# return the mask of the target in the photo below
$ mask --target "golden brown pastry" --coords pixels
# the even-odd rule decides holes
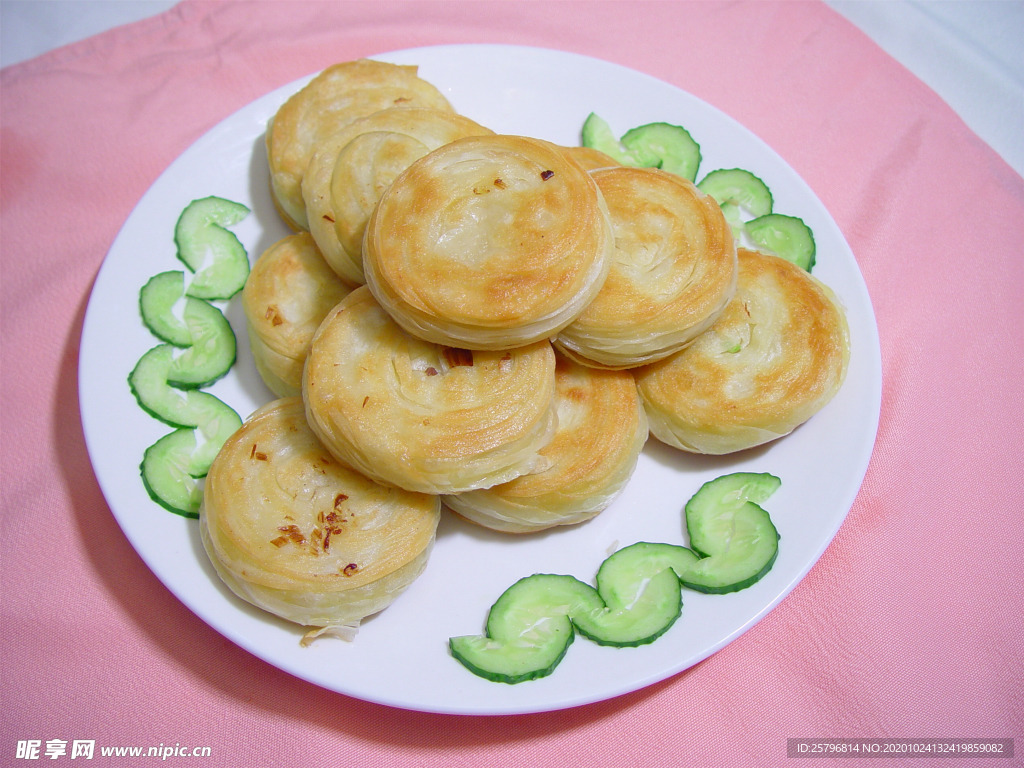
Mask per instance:
[[[739,276],[736,294],[718,321],[689,347],[671,357],[634,371],[653,435],[664,442],[687,451],[710,454],[723,454],[759,445],[789,433],[826,405],[839,389],[845,377],[849,356],[849,333],[844,312],[832,292],[804,270],[777,256],[739,249]]]
[[[411,336],[392,320],[364,286],[353,291],[325,319],[314,338],[305,368],[303,391],[309,424],[336,456],[374,479],[408,489],[429,493],[456,493],[508,481],[547,465],[537,452],[550,442],[556,429],[554,351],[547,340],[507,351],[483,352],[443,347]]]
[[[451,105],[435,87],[417,76],[417,67],[361,59],[329,66],[282,105],[269,123],[266,134],[266,145],[271,178],[272,197],[285,221],[294,229],[309,229],[301,191],[302,178],[311,157],[319,143],[354,120],[384,109],[395,107],[422,107],[452,111]]]
[[[497,530],[516,533],[532,532],[559,525],[574,524],[591,518],[607,507],[622,490],[634,471],[638,457],[648,437],[647,419],[639,400],[633,376],[627,371],[608,371],[585,367],[559,356],[556,367],[556,400],[558,427],[554,439],[541,453],[552,465],[542,472],[521,476],[507,483],[443,498],[445,503],[460,515],[483,526]]]
[[[367,220],[381,195],[399,173],[428,152],[461,137],[493,133],[472,120],[449,111],[433,109],[394,108],[381,111],[355,121],[321,142],[312,157],[303,178],[302,189],[310,231],[328,262],[341,277],[355,284],[364,284],[362,261],[362,240]]]
[[[659,359],[678,351],[712,325],[734,293],[736,281],[736,256],[733,236],[718,204],[680,176],[651,168],[618,167],[592,171],[608,205],[615,239],[615,250],[609,274],[600,292],[577,319],[557,336],[556,347],[579,362],[606,368],[631,368]]]
[[[423,571],[430,553],[440,515],[440,499],[378,484],[335,460],[307,426],[300,397],[274,401],[253,414],[219,452],[206,479],[199,524],[203,543],[217,572],[232,591],[242,599],[290,621],[310,627],[356,626],[361,619],[386,607]]]
[[[569,146],[562,148],[582,167],[588,171],[597,170],[595,169],[619,166],[621,164],[605,153],[593,148],[581,146]]]
[[[510,348],[546,339],[573,320],[591,300],[604,282],[613,245],[605,206],[594,179],[556,145],[524,136],[474,136],[451,142],[416,161],[394,181],[381,198],[367,225],[363,248],[366,283],[384,308],[409,332],[436,343],[478,349]]]
[[[302,367],[315,331],[325,316],[350,290],[326,263],[309,233],[301,233],[282,239],[262,254],[251,270],[242,293],[242,304],[246,319],[250,344],[257,369],[267,386],[281,398],[301,394]]]

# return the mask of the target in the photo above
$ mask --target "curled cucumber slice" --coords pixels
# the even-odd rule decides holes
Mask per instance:
[[[192,331],[198,335],[192,339],[193,344],[183,350],[170,344],[154,348],[141,359],[129,379],[134,391],[152,377],[163,375],[166,383],[176,388],[193,389],[208,386],[224,376],[235,362],[237,350],[236,340],[230,326],[219,311],[210,306],[214,313],[201,318],[202,322],[195,324]]]
[[[816,248],[812,230],[799,218],[773,213],[746,222],[745,229],[750,238],[759,247],[767,250],[785,259],[810,272],[815,264]]]
[[[768,514],[759,504],[772,495],[781,483],[778,477],[765,473],[733,473],[704,484],[685,506],[685,517],[691,548],[700,558],[678,575],[684,586],[701,592],[722,594],[743,589],[757,582],[770,570],[777,556],[779,536]]]
[[[211,396],[207,396],[220,405],[213,407],[203,415],[202,422],[196,429],[180,428],[160,439],[146,450],[140,467],[143,483],[151,498],[168,510],[187,517],[197,517],[202,497],[202,488],[197,479],[205,476],[222,445],[242,424],[240,417],[229,407]]]
[[[209,386],[224,376],[235,362],[237,351],[237,343],[234,334],[225,318],[216,308],[210,307],[213,311],[194,318],[190,329],[193,334],[192,344],[173,359],[168,376],[168,383],[173,386],[188,389]]]
[[[607,122],[592,112],[584,123],[581,136],[583,145],[603,152],[624,165],[638,167],[656,167],[694,181],[701,161],[700,146],[683,127],[662,122],[646,124],[627,131],[620,140],[616,138]]]
[[[168,271],[154,276],[141,288],[139,304],[143,322],[152,333],[162,340],[181,348],[197,346],[206,351],[200,356],[220,358],[219,364],[208,359],[201,364],[206,367],[227,365],[219,375],[215,371],[205,374],[197,371],[194,375],[183,374],[182,380],[194,382],[207,377],[197,385],[205,385],[222,376],[234,361],[235,336],[229,324],[221,311],[206,301],[185,296],[185,275],[180,271]],[[193,366],[200,355],[197,350],[193,355]],[[219,347],[216,351],[209,349],[210,344]]]
[[[189,346],[192,342],[192,335],[185,317],[186,307],[196,312],[196,307],[211,306],[204,301],[184,297],[184,274],[180,271],[167,271],[154,276],[141,288],[139,303],[143,322],[152,333],[162,340],[180,347]]]
[[[452,637],[449,642],[452,655],[475,674],[493,681],[512,684],[548,676],[563,658],[574,637],[574,628],[601,645],[634,646],[651,642],[666,631],[681,613],[680,584],[670,569],[642,581],[633,579],[631,570],[627,568],[629,584],[614,585],[610,592],[599,577],[598,590],[570,576],[538,574],[519,580],[501,595],[489,612],[485,635]]]
[[[170,385],[169,378],[176,363],[173,346],[165,344],[150,349],[139,361],[129,377],[129,385],[140,406],[151,415],[172,426],[181,427],[197,427],[214,417],[222,407],[229,408],[213,395],[192,389],[184,390]]]
[[[490,610],[486,625],[486,635],[471,635],[450,638],[449,644],[452,655],[473,673],[492,681],[513,684],[548,676],[563,658],[575,635],[570,614],[601,609],[604,605],[593,588],[570,576],[543,574],[534,574],[515,583],[502,594]]]
[[[202,499],[202,486],[193,474],[196,468],[191,459],[197,445],[193,430],[180,429],[163,437],[146,450],[140,467],[143,483],[151,498],[167,510],[186,517],[197,518]]]
[[[715,199],[722,206],[730,204],[748,211],[753,218],[764,216],[772,212],[773,200],[770,190],[764,182],[752,173],[742,169],[720,169],[708,173],[697,186],[701,191]]]
[[[695,180],[701,160],[700,147],[687,131],[680,126],[663,123],[652,123],[632,129],[622,136],[621,144],[638,159],[640,165],[657,167],[665,171],[673,173],[691,181]]]
[[[241,420],[232,409],[217,400],[221,407],[207,413],[197,429],[180,428],[163,437],[146,450],[140,468],[143,483],[151,498],[169,511],[186,517],[197,518],[202,499],[202,487],[198,479],[206,475],[221,446],[241,425]]]
[[[195,273],[187,289],[187,295],[202,299],[228,299],[243,288],[249,271],[248,255],[235,235],[225,228],[240,222],[250,211],[245,205],[216,197],[208,197],[191,202],[179,217],[174,234],[178,258]]]
[[[603,609],[572,616],[573,623],[581,633],[598,644],[622,647],[633,647],[653,642],[670,628],[681,614],[682,598],[679,582],[670,568],[648,568],[645,559],[645,553],[634,545],[618,551],[602,563],[597,575],[598,592],[604,603]]]

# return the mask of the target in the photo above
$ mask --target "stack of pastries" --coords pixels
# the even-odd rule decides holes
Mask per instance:
[[[269,124],[266,137],[274,204],[296,233],[271,247],[256,261],[242,295],[250,342],[259,373],[279,399],[256,412],[220,452],[208,477],[201,519],[202,539],[221,578],[241,598],[316,632],[353,626],[393,601],[424,568],[443,506],[496,532],[527,533],[585,521],[607,508],[631,477],[648,434],[685,451],[718,454],[742,450],[785,435],[826,404],[843,382],[849,356],[846,320],[832,292],[809,274],[777,256],[738,248],[719,206],[688,181],[665,171],[623,167],[601,153],[523,136],[500,135],[456,113],[438,89],[418,77],[416,68],[360,59],[328,68],[284,104]]]

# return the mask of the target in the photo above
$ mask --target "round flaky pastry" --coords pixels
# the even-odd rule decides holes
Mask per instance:
[[[664,442],[687,451],[709,454],[723,454],[756,446],[785,435],[814,415],[832,399],[844,380],[849,358],[849,334],[844,312],[832,292],[804,270],[779,257],[740,248],[739,253],[738,291],[718,321],[689,347],[671,357],[634,371],[653,435]]]
[[[439,498],[380,485],[335,460],[307,426],[301,398],[288,398],[272,402],[254,413],[220,451],[207,476],[199,522],[203,543],[218,574],[238,597],[290,621],[313,627],[356,626],[361,619],[386,607],[424,570],[440,516]]]
[[[532,532],[559,525],[574,524],[591,518],[607,507],[622,490],[633,473],[640,453],[648,437],[648,422],[638,396],[633,376],[627,371],[600,370],[581,366],[559,355],[556,367],[556,400],[558,427],[554,439],[540,454],[552,463],[548,469],[489,488],[444,497],[445,503],[460,515],[485,527],[513,533]]]
[[[306,363],[303,390],[309,424],[336,456],[373,478],[410,490],[432,493],[456,493],[503,482],[547,466],[537,452],[550,442],[556,429],[554,351],[547,341],[507,351],[481,352],[440,346],[409,335],[386,314],[365,286],[355,290],[331,312],[317,331]]]
[[[257,369],[267,386],[280,397],[295,396],[301,393],[302,368],[315,331],[325,316],[350,290],[326,263],[309,233],[299,233],[279,241],[262,254],[251,270],[242,293],[242,304],[246,319],[250,344]]]
[[[380,111],[350,124],[321,143],[312,157],[303,178],[302,189],[310,231],[328,262],[342,277],[356,284],[364,283],[362,260],[362,240],[367,221],[382,193],[399,174],[420,157],[458,138],[493,133],[472,120],[452,112],[433,109],[395,108]]]
[[[266,134],[266,144],[274,202],[285,221],[295,229],[309,229],[300,186],[307,166],[317,146],[329,136],[353,121],[381,110],[396,107],[422,107],[452,111],[450,104],[434,86],[418,77],[416,66],[399,65],[364,59],[334,65],[324,70],[283,104],[269,123]]]
[[[718,204],[680,176],[651,168],[616,167],[592,171],[608,205],[614,233],[615,248],[610,272],[600,292],[577,319],[558,335],[555,346],[580,363],[611,368],[630,368],[660,359],[681,349],[713,324],[736,290],[736,256],[734,238]]]
[[[549,337],[573,320],[598,292],[606,277],[613,245],[606,207],[594,179],[557,146],[540,140],[515,136],[494,135],[463,138],[447,144],[416,161],[392,183],[380,200],[366,228],[363,253],[367,284],[383,307],[409,332],[436,343],[479,349],[500,349],[524,345]]]

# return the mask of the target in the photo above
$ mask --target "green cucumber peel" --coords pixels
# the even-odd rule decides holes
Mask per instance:
[[[663,543],[638,542],[617,551],[600,564],[593,587],[569,575],[536,574],[519,580],[500,596],[489,611],[484,635],[466,635],[449,638],[450,654],[473,673],[490,681],[514,684],[549,676],[564,657],[577,632],[603,646],[633,647],[654,642],[672,627],[682,612],[681,586],[710,594],[722,594],[750,587],[770,570],[777,556],[779,536],[767,513],[759,506],[778,489],[781,480],[767,473],[733,473],[705,483],[684,507],[691,548]]]

